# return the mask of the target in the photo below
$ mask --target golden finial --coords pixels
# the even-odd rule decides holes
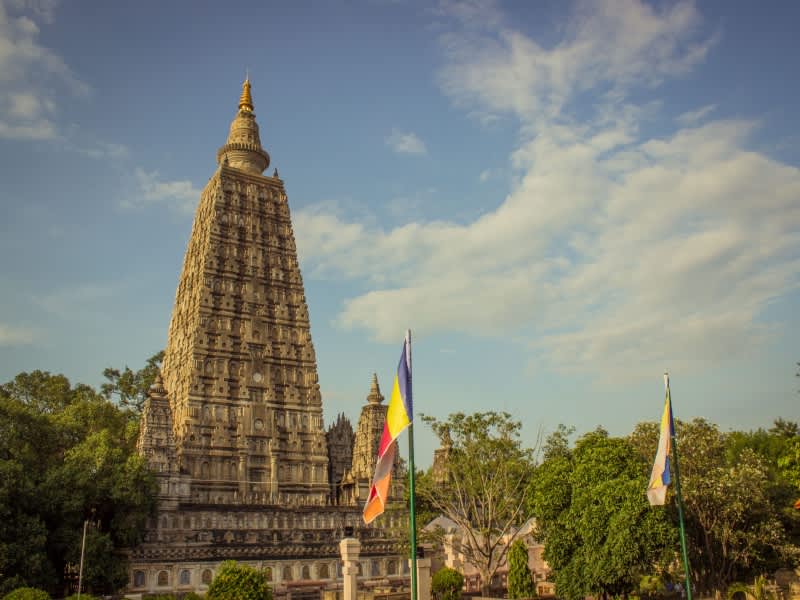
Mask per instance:
[[[250,91],[251,85],[249,79],[249,73],[243,84],[242,95],[241,93],[239,104],[239,110],[244,110],[252,113],[254,107],[253,106],[252,99]]]

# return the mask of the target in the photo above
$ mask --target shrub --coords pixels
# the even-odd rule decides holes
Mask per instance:
[[[235,561],[225,561],[221,565],[208,589],[206,600],[271,600],[272,594],[264,573],[244,564],[239,564]]]
[[[655,597],[662,594],[666,591],[666,588],[660,577],[655,575],[645,575],[641,577],[639,585],[639,591],[641,595],[646,598]]]
[[[46,592],[39,589],[27,587],[17,588],[4,596],[2,600],[51,600],[50,595]]]
[[[510,546],[508,557],[509,570],[508,575],[508,592],[509,598],[531,598],[536,595],[536,591],[528,564],[528,548],[522,540],[517,540]]]
[[[431,588],[433,596],[435,600],[459,600],[461,596],[464,580],[463,575],[457,571],[448,567],[444,567],[433,575]]]
[[[80,600],[101,600],[100,598],[86,593],[80,593]],[[78,594],[76,593],[71,595],[63,600],[78,600]]]
[[[195,592],[189,592],[182,596],[181,600],[203,600],[203,596],[200,595]]]

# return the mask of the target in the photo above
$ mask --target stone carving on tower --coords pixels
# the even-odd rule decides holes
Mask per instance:
[[[345,527],[364,528],[360,507],[351,493],[345,502],[338,484],[349,475],[360,484],[370,479],[385,411],[376,378],[356,432],[342,415],[326,434],[308,311],[284,185],[275,170],[273,177],[263,175],[271,160],[262,146],[249,83],[246,79],[226,143],[217,152],[218,167],[201,194],[176,294],[162,370],[151,389],[143,410],[138,447],[156,473],[160,485],[158,515],[148,524],[143,545],[129,550],[131,581],[128,590],[136,593],[205,590],[221,560],[244,560],[268,570],[277,597],[296,582],[312,582],[317,589],[335,584],[339,542]],[[395,538],[379,526],[371,526],[362,543],[362,554],[374,560],[368,576],[389,576],[390,566],[403,565]],[[387,527],[403,527],[402,519],[394,516]]]

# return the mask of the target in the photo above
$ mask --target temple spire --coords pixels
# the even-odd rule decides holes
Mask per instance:
[[[250,112],[254,111],[251,94],[251,84],[248,76],[243,83],[242,87],[242,91],[239,102],[239,110],[244,110]]]
[[[367,397],[368,402],[372,404],[379,404],[383,402],[384,398],[381,394],[377,377],[377,374],[373,373],[370,393]]]
[[[256,123],[251,92],[251,84],[248,76],[243,83],[238,107],[239,109],[231,125],[227,141],[217,152],[217,163],[251,173],[261,175],[268,166],[270,161],[268,154],[261,145],[258,123]]]

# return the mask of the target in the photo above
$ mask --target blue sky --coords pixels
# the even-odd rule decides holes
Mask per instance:
[[[800,305],[800,124],[797,107],[798,3],[660,2],[412,2],[284,3],[147,2],[127,3],[0,0],[0,381],[36,368],[65,373],[73,380],[99,385],[104,366],[139,366],[166,343],[166,332],[194,209],[234,115],[243,74],[249,70],[262,141],[287,186],[310,310],[327,422],[341,411],[356,419],[374,370],[388,389],[406,326],[413,329],[416,410],[444,418],[450,411],[506,410],[523,422],[526,444],[562,422],[582,432],[601,424],[615,434],[627,434],[638,421],[658,419],[663,395],[661,372],[669,368],[677,417],[705,416],[725,429],[767,427],[776,416],[797,420]],[[429,432],[419,431],[419,462],[428,464],[434,444]]]

